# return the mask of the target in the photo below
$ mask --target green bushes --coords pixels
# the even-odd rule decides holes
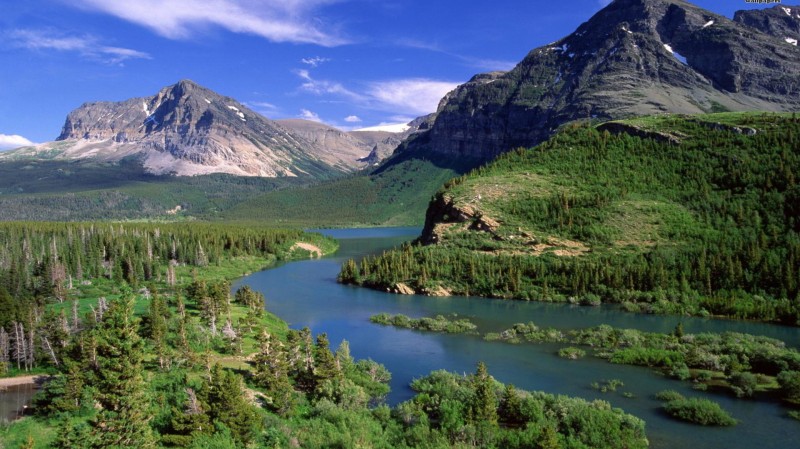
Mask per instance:
[[[664,404],[664,409],[669,415],[681,420],[706,426],[731,426],[737,424],[737,421],[733,418],[715,402],[705,399],[697,398],[683,399],[672,400]]]
[[[563,358],[574,360],[584,357],[586,355],[586,351],[582,349],[574,347],[565,347],[567,348],[562,348],[558,351],[558,355]]]
[[[426,317],[416,319],[412,319],[407,316],[400,314],[394,316],[383,313],[371,317],[370,321],[377,324],[434,332],[449,333],[469,333],[474,331],[478,327],[467,319],[450,319],[441,315],[432,318]]]

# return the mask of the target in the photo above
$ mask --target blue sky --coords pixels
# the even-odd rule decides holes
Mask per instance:
[[[442,95],[478,72],[509,69],[534,48],[564,37],[609,2],[600,0],[545,1],[533,0],[426,0],[6,0],[0,12],[0,148],[53,140],[59,133],[66,114],[83,103],[93,101],[115,101],[154,94],[161,88],[187,78],[242,102],[269,118],[309,118],[347,129],[402,122],[433,111]],[[732,18],[734,10],[758,7],[741,0],[697,0],[695,4]]]

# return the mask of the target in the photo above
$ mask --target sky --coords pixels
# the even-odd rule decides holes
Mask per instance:
[[[182,79],[190,79],[221,94],[234,98],[270,119],[301,118],[319,121],[347,130],[407,121],[434,111],[442,96],[477,73],[510,69],[531,50],[568,35],[609,2],[605,0],[544,1],[527,0],[203,0],[1,0],[0,29],[0,150],[56,139],[68,113],[85,102],[122,100],[153,95]],[[766,7],[739,0],[695,0],[697,5],[731,18],[736,10]]]

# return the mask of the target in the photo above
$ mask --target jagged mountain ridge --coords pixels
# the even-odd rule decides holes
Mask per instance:
[[[760,10],[746,10],[735,12],[734,21],[757,29],[763,32],[784,40],[788,43],[796,46],[800,37],[800,6],[791,6],[777,5],[771,8]]]
[[[55,142],[22,148],[0,155],[0,159],[40,158],[73,160],[86,159],[113,162],[129,157],[139,158],[147,171],[156,174],[194,175],[213,173],[269,177],[300,176],[326,177],[363,168],[367,163],[358,160],[368,157],[374,145],[323,124],[315,124],[311,132],[307,123],[282,124],[265,118],[234,99],[220,95],[189,80],[182,80],[174,85],[163,88],[155,96],[135,98],[120,102],[100,102],[86,103],[68,114],[61,133]],[[339,140],[324,138],[332,135],[343,135]]]
[[[800,49],[786,41],[680,0],[615,0],[567,37],[532,51],[513,70],[478,75],[446,96],[440,104],[430,131],[409,138],[395,153],[421,154],[473,160],[476,166],[514,148],[532,146],[551,136],[559,126],[570,121],[589,118],[605,120],[660,113],[697,113],[725,110],[793,111],[800,108]]]

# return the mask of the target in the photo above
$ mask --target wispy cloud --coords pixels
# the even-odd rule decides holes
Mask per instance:
[[[476,58],[461,56],[456,56],[457,58],[462,60],[469,66],[482,70],[493,71],[508,71],[514,68],[519,63],[511,61],[492,59],[488,59]]]
[[[335,30],[325,31],[317,14],[319,7],[342,0],[146,0],[125,1],[115,0],[73,0],[72,4],[88,10],[103,12],[148,28],[160,35],[172,39],[186,39],[192,37],[205,27],[216,26],[232,32],[256,35],[274,42],[309,43],[325,46],[336,46],[347,42]]]
[[[369,82],[365,87],[362,92],[358,92],[335,81],[314,79],[308,70],[301,69],[294,72],[303,80],[299,90],[321,96],[330,95],[341,97],[355,105],[365,108],[382,110],[407,115],[418,115],[427,114],[435,111],[441,98],[460,84],[455,82],[417,78]]]
[[[613,0],[598,0],[598,3],[601,8],[603,8],[609,5]]]
[[[18,135],[12,135],[0,134],[0,151],[6,150],[25,146],[36,145],[28,139],[22,136]]]
[[[477,69],[490,71],[501,70],[506,71],[511,69],[518,63],[511,61],[482,58],[467,56],[449,51],[444,48],[438,43],[430,42],[408,38],[403,38],[394,41],[395,45],[403,47],[429,51],[446,55],[461,61],[466,65]]]
[[[71,36],[52,30],[37,30],[19,29],[11,31],[8,35],[10,43],[16,47],[40,51],[49,50],[78,53],[83,57],[112,64],[119,64],[130,59],[151,59],[151,56],[147,53],[132,49],[103,45],[99,39],[91,35]]]
[[[363,96],[346,88],[345,86],[337,82],[325,80],[318,80],[312,77],[309,71],[304,69],[294,71],[304,81],[300,88],[302,90],[316,95],[331,94],[342,96],[352,101],[361,102],[366,100]]]
[[[260,101],[251,101],[244,103],[246,106],[262,115],[268,117],[278,115],[280,112],[280,108],[277,106],[271,103]]]
[[[322,123],[323,121],[322,120],[317,113],[311,111],[306,109],[301,109],[301,113],[297,116],[299,117],[308,120]]]
[[[344,121],[348,123],[357,123],[362,122],[362,119],[355,115],[350,115],[345,118]]]
[[[301,59],[301,62],[308,65],[312,67],[317,67],[323,63],[331,61],[331,59],[317,56],[318,57],[306,58]]]
[[[371,83],[368,89],[368,95],[383,105],[393,108],[394,112],[420,115],[430,113],[435,111],[441,98],[446,94],[457,87],[458,83],[420,78],[406,79],[384,81]]]

